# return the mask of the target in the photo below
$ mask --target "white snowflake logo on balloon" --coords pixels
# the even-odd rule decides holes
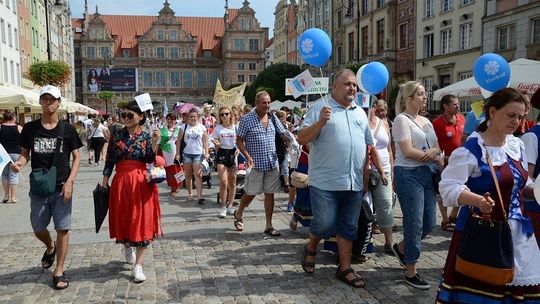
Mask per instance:
[[[489,61],[484,65],[484,70],[486,73],[487,74],[491,76],[496,75],[499,71],[499,63],[493,60]]]
[[[311,39],[307,38],[308,39],[304,39],[301,44],[302,51],[305,53],[310,53],[313,49],[313,41]]]

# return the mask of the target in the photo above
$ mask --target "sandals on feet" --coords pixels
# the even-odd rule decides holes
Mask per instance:
[[[53,252],[49,253],[47,253],[47,248],[45,251],[41,260],[42,264],[42,267],[46,269],[50,268],[54,263],[55,258],[56,254],[56,242],[55,245]]]
[[[53,284],[55,289],[57,290],[61,290],[65,289],[69,287],[69,281],[63,272],[60,276],[53,276]]]
[[[239,231],[243,231],[243,220],[242,218],[238,218],[236,214],[236,209],[233,214],[234,220],[234,225],[236,230]]]
[[[274,237],[281,236],[281,233],[277,230],[275,228],[271,227],[272,228],[268,228],[264,230],[264,233],[269,236]]]
[[[2,203],[6,203],[11,199],[8,197],[4,197],[2,201]]]
[[[361,288],[365,287],[365,282],[361,276],[360,276],[351,268],[341,271],[339,265],[338,266],[338,268],[335,277],[339,280],[347,284],[356,288]],[[351,279],[346,278],[350,273],[354,274],[355,278]]]
[[[455,227],[455,226],[450,220],[448,221],[442,221],[441,224],[441,229],[445,231],[452,232],[454,231]]]
[[[308,249],[308,245],[307,243],[304,247],[301,260],[301,264],[302,268],[305,272],[309,274],[313,274],[315,269],[315,262],[307,262],[307,257],[310,256],[315,257],[317,253],[316,251],[311,251]],[[309,271],[308,268],[312,268]]]
[[[297,229],[298,221],[294,216],[293,214],[293,216],[289,222],[289,228],[293,231],[295,231]]]

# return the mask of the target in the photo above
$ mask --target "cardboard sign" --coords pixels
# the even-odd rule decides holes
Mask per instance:
[[[153,107],[151,99],[149,93],[145,93],[135,97],[135,99],[138,105],[142,112],[149,110],[153,110]]]

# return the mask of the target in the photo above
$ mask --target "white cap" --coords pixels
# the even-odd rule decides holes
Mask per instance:
[[[53,96],[53,97],[57,99],[61,97],[61,93],[58,87],[50,85],[45,85],[47,86],[42,87],[40,91],[40,97],[44,94],[49,94]]]

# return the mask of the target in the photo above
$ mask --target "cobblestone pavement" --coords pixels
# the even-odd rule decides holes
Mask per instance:
[[[284,194],[277,194],[274,226],[282,232],[282,237],[271,238],[264,236],[264,216],[262,198],[258,197],[246,211],[244,219],[245,227],[244,232],[234,231],[232,216],[218,220],[216,198],[218,188],[215,182],[212,189],[204,189],[207,204],[201,207],[194,201],[186,201],[184,189],[177,198],[168,197],[165,183],[159,185],[165,235],[150,246],[143,266],[148,280],[141,284],[134,284],[130,275],[131,266],[125,263],[121,247],[109,240],[106,222],[99,234],[95,233],[91,192],[101,178],[101,168],[83,164],[76,183],[71,238],[66,264],[66,274],[71,280],[70,288],[56,292],[52,287],[52,271],[40,268],[40,259],[45,249],[32,234],[28,219],[29,215],[28,182],[21,181],[18,204],[0,204],[0,303],[275,303],[433,303],[450,236],[438,227],[423,243],[422,254],[419,264],[419,272],[433,286],[427,291],[414,290],[404,283],[404,274],[395,257],[382,253],[383,235],[375,235],[376,252],[369,254],[368,262],[352,265],[366,280],[366,289],[354,289],[335,279],[335,255],[325,251],[318,253],[315,275],[304,274],[299,262],[302,246],[306,241],[308,230],[302,227],[293,232],[288,229],[289,214],[283,204],[286,199]],[[401,228],[400,209],[396,207],[397,228]],[[401,229],[393,235],[396,241],[402,238]]]

